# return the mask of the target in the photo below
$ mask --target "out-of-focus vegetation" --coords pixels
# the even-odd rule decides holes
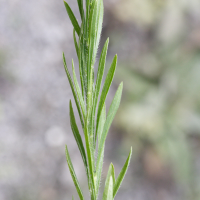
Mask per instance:
[[[200,160],[198,155],[200,150],[200,39],[200,1],[192,0],[161,1],[143,0],[119,0],[116,4],[108,5],[109,15],[104,34],[113,33],[114,37],[111,34],[111,40],[112,48],[122,49],[119,57],[121,61],[118,68],[116,82],[123,80],[125,89],[123,102],[115,122],[116,127],[121,130],[121,134],[124,136],[122,147],[133,145],[135,156],[133,163],[139,160],[143,170],[145,177],[158,182],[164,182],[168,185],[175,183],[179,191],[184,191],[180,196],[181,199],[199,199],[200,197],[198,193],[200,184],[198,164]],[[110,24],[114,25],[109,29]]]

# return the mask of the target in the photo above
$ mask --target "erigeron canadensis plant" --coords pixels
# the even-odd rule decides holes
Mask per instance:
[[[68,15],[74,28],[73,34],[75,47],[79,63],[80,80],[81,86],[79,86],[76,74],[75,73],[74,63],[72,59],[72,64],[73,80],[68,70],[64,54],[63,55],[63,60],[65,69],[74,98],[79,115],[85,140],[85,147],[77,125],[71,101],[69,102],[71,128],[80,152],[84,164],[87,177],[89,191],[91,196],[91,200],[97,200],[100,185],[103,163],[105,141],[110,127],[114,117],[120,104],[123,84],[120,84],[113,99],[107,114],[106,111],[105,101],[113,79],[117,63],[117,54],[114,58],[106,76],[104,84],[102,82],[104,72],[109,39],[105,43],[100,56],[96,81],[94,81],[94,65],[102,29],[104,7],[103,9],[103,0],[85,0],[85,11],[84,9],[83,0],[77,0],[81,19],[81,24],[79,24],[68,3],[64,2]],[[129,155],[120,173],[116,179],[115,176],[114,167],[112,163],[110,164],[105,184],[103,196],[103,200],[113,200],[121,184],[129,165],[132,152],[132,147],[129,154]],[[80,200],[84,200],[83,194],[72,164],[67,146],[66,147],[66,157],[70,172]],[[103,84],[102,90],[100,93],[101,85]],[[97,156],[95,156],[95,152],[97,152]]]

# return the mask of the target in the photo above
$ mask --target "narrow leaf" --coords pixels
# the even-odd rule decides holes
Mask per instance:
[[[74,14],[69,6],[67,2],[64,1],[65,6],[69,17],[71,21],[73,26],[74,26],[75,31],[77,32],[78,36],[80,36],[80,32],[81,30],[77,20]]]
[[[88,129],[89,138],[91,147],[92,158],[94,158],[94,142],[93,125],[93,112],[92,114],[93,108],[93,69],[94,71],[93,66],[90,73],[90,75],[88,88],[87,99],[87,118],[86,122]],[[94,166],[94,161],[93,163],[93,168]]]
[[[75,72],[73,59],[72,61],[72,65],[73,77],[76,90],[80,104],[84,120],[85,122],[86,113],[84,100],[82,95],[81,92],[78,82]]]
[[[112,173],[113,169],[113,164],[111,163],[109,167],[106,179],[104,191],[103,195],[103,199],[107,199],[108,191],[109,184],[110,178],[111,176],[113,180],[113,175],[112,177],[113,171]]]
[[[113,179],[110,173],[109,175],[108,173],[109,177],[108,175],[106,181],[103,195],[103,199],[101,200],[113,200]]]
[[[90,0],[85,0],[86,6],[86,19],[88,19],[90,8]]]
[[[103,146],[103,151],[101,155],[97,161],[96,168],[96,194],[98,195],[100,185],[102,173],[103,164],[104,152],[104,148]]]
[[[74,111],[73,110],[71,100],[69,105],[70,109],[70,118],[71,128],[77,144],[83,160],[84,166],[85,164],[85,168],[87,175],[87,176],[89,180],[88,172],[88,168],[86,155],[84,146],[82,140],[81,136],[78,129],[74,114]]]
[[[83,200],[84,200],[84,199],[80,186],[75,173],[70,157],[67,146],[66,144],[66,157],[69,169],[71,175],[75,186],[80,199]]]
[[[87,31],[85,29],[83,24],[82,26],[83,30],[83,34],[81,34],[80,39],[80,47],[79,45],[80,53],[80,61],[79,63],[80,71],[82,71],[82,76],[84,88],[84,92],[86,96],[87,99],[87,87],[88,89],[87,82],[87,55],[88,51],[85,38],[86,37],[85,35]]]
[[[73,30],[73,37],[76,51],[78,59],[79,59],[79,49],[78,44],[76,39],[75,30],[74,28]]]
[[[107,74],[106,78],[102,91],[98,107],[97,118],[96,125],[96,129],[97,127],[96,131],[98,130],[99,120],[100,115],[102,111],[103,106],[105,102],[109,89],[113,79],[117,63],[117,54],[114,58],[110,68]]]
[[[98,16],[97,23],[96,38],[96,44],[95,51],[96,53],[99,45],[102,28],[103,20],[104,7],[103,6],[103,0],[99,0],[98,3]],[[93,56],[96,57],[96,55]]]
[[[89,29],[88,31],[89,23],[89,19],[88,21],[91,6],[90,1],[91,0],[85,0],[85,2],[86,6],[85,4],[86,10],[86,19],[84,25],[84,36],[87,40],[88,39],[88,35]]]
[[[84,21],[84,11],[83,4],[83,0],[77,0],[79,8],[79,10],[82,21]]]
[[[74,98],[78,111],[80,119],[83,129],[84,129],[84,123],[80,107],[78,100],[77,94],[76,94],[75,90],[74,85],[69,72],[67,66],[64,54],[63,52],[63,61],[65,69],[68,79],[70,86],[71,87]]]
[[[100,145],[104,143],[109,129],[116,113],[120,104],[122,92],[123,87],[123,83],[122,82],[119,86],[113,99],[110,107],[108,113],[107,118],[104,125],[103,131],[100,142],[99,146]]]
[[[115,173],[114,166],[111,162],[111,169],[112,167],[111,171],[111,175],[113,179],[113,185],[115,185]]]
[[[88,88],[87,99],[87,111],[90,116],[92,109],[93,90],[93,75],[94,69],[92,66],[89,76]],[[90,119],[89,117],[88,119]]]
[[[104,125],[103,131],[99,144],[98,151],[97,164],[100,163],[101,158],[102,160],[103,155],[105,142],[107,135],[109,129],[111,124],[118,109],[120,103],[121,97],[122,92],[123,84],[121,83],[118,88],[116,93],[114,97],[108,112],[107,118]]]
[[[98,161],[97,159],[96,170],[96,194],[98,195],[100,184],[102,172],[103,165],[104,151],[104,146],[103,148],[103,152],[100,158],[99,159]],[[98,132],[97,130],[98,136],[98,145],[99,147],[100,140],[103,130],[104,125],[106,120],[106,107],[104,103],[103,112],[101,114],[100,118]]]
[[[84,89],[83,74],[82,65],[81,54],[79,46],[80,42],[80,38],[79,41],[79,45],[76,38],[75,28],[74,30],[73,28],[73,35],[75,47],[79,63],[79,69],[81,84],[82,96],[84,100]]]
[[[95,88],[94,99],[93,97],[94,101],[93,110],[95,116],[96,111],[97,101],[98,101],[99,93],[101,86],[103,76],[105,67],[106,58],[108,46],[109,40],[109,38],[108,38],[105,43],[104,47],[103,47],[99,62],[99,65],[97,74],[97,78]],[[97,136],[96,134],[95,136],[95,144],[96,142]],[[96,133],[97,134],[98,129],[96,129]]]
[[[96,32],[97,28],[96,30],[97,23],[98,9],[98,5],[97,1],[93,1],[93,3],[91,7],[91,10],[89,18],[89,22],[90,26],[89,27],[89,46],[88,63],[88,73],[89,75],[91,66],[93,66],[94,55],[96,55],[95,51],[97,50],[95,49],[96,43]]]
[[[81,86],[83,99],[85,96],[86,86],[85,82],[86,78],[85,66],[84,68],[85,64],[84,53],[82,52],[84,48],[83,49],[84,44],[83,35],[82,33],[81,36],[79,38],[79,45],[78,43],[79,53],[78,57],[79,59],[79,70],[80,74]],[[83,29],[84,25],[82,22],[81,29]]]
[[[123,180],[128,168],[130,161],[132,153],[132,146],[128,157],[120,173],[115,182],[113,192],[113,198],[114,198]]]
[[[109,182],[108,191],[107,196],[107,200],[113,200],[113,180],[111,175]]]
[[[103,130],[106,119],[106,107],[104,103],[103,109],[101,113],[100,120],[99,119],[99,124],[97,133],[98,137],[98,145],[99,145],[101,138],[101,137]]]
[[[85,126],[84,132],[86,147],[88,161],[89,173],[90,180],[91,184],[91,189],[93,194],[95,189],[94,173],[94,159],[92,155],[94,155],[91,153],[95,150],[92,149],[93,147],[91,143],[90,144],[90,140],[87,126]]]

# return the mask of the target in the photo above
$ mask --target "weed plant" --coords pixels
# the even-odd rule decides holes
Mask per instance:
[[[85,142],[85,146],[83,143],[82,135],[80,134],[75,117],[71,101],[69,102],[70,118],[71,128],[80,152],[85,168],[91,200],[97,200],[98,196],[101,178],[103,162],[105,142],[109,129],[120,104],[122,92],[123,84],[121,83],[118,88],[107,113],[106,112],[106,108],[105,101],[113,79],[117,63],[117,54],[114,58],[103,83],[103,77],[109,40],[107,39],[100,55],[96,81],[94,81],[94,66],[101,35],[102,28],[104,7],[103,6],[103,0],[85,0],[85,7],[83,4],[83,0],[77,0],[78,5],[81,18],[81,24],[79,24],[68,3],[64,2],[68,14],[74,29],[73,34],[75,47],[79,63],[80,82],[80,86],[75,72],[74,63],[72,59],[72,65],[73,79],[68,70],[64,54],[63,55],[63,60],[65,69],[74,98],[80,119]],[[103,200],[113,200],[116,195],[124,177],[131,159],[132,148],[120,173],[116,179],[115,176],[114,165],[111,163],[108,171],[103,194]],[[67,146],[66,147],[66,156],[69,169],[80,200],[84,200],[83,192],[82,191],[73,167]]]

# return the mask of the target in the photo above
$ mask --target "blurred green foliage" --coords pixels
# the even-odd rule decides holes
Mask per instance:
[[[190,199],[200,198],[196,193],[200,181],[196,180],[195,162],[198,158],[200,139],[200,31],[200,25],[199,21],[200,13],[200,2],[195,0],[187,1],[179,0],[175,1],[129,0],[124,0],[115,5],[111,12],[115,18],[119,20],[119,24],[111,30],[115,36],[115,40],[112,41],[114,48],[120,48],[127,49],[128,54],[122,52],[121,58],[115,81],[124,81],[124,95],[123,104],[120,109],[116,118],[115,124],[122,132],[126,132],[129,136],[124,141],[124,145],[132,144],[135,151],[135,158],[142,156],[142,160],[146,175],[155,178],[171,173],[171,180],[175,179],[178,184],[183,185],[183,188],[191,188],[186,190],[190,196]],[[136,40],[142,48],[137,50],[137,45],[130,46],[131,40]],[[165,172],[169,169],[172,172]],[[123,23],[123,28],[119,27]],[[127,34],[128,31],[133,33]],[[122,46],[123,42],[126,46]]]

